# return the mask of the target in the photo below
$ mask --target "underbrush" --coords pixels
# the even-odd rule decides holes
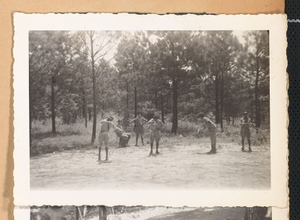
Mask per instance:
[[[32,156],[42,154],[75,149],[79,150],[92,148],[96,145],[98,145],[98,133],[101,119],[98,119],[95,143],[91,145],[92,126],[92,122],[89,122],[86,128],[83,121],[78,121],[77,123],[68,125],[58,122],[56,125],[56,134],[51,133],[51,121],[41,122],[33,122],[31,132],[31,136],[30,155]],[[177,135],[171,134],[172,123],[167,120],[162,128],[162,138],[161,143],[166,147],[172,147],[176,145],[191,145],[199,141],[196,139],[205,139],[201,141],[209,142],[208,134],[204,130],[202,125],[194,122],[183,121],[179,120],[178,125]],[[240,129],[240,125],[230,125],[224,124],[224,129],[222,133],[218,124],[217,135],[217,143],[234,143],[241,144]],[[269,144],[270,133],[268,128],[264,127],[257,129],[251,126],[251,145],[258,146]],[[110,145],[114,145],[117,146],[118,140],[112,128],[110,134]],[[132,123],[127,130],[132,133],[132,138],[130,141],[131,146],[135,143],[135,136],[133,132],[133,127]],[[145,144],[149,144],[149,131],[147,125],[145,125]]]
[[[40,154],[49,153],[65,150],[80,149],[90,147],[92,146],[91,141],[92,128],[92,124],[93,123],[89,122],[87,128],[85,128],[84,121],[80,121],[74,124],[62,124],[59,120],[56,124],[56,133],[51,132],[52,127],[51,126],[51,121],[46,121],[45,123],[37,121],[32,123],[31,134],[30,155],[33,156]]]

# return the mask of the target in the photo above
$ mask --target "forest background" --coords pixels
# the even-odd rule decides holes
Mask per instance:
[[[32,143],[30,147],[34,147],[34,140],[38,140],[59,135],[65,136],[84,134],[90,138],[72,143],[79,146],[95,142],[97,130],[97,123],[102,118],[113,115],[122,120],[124,129],[130,131],[132,126],[127,122],[141,112],[148,120],[157,113],[165,124],[163,132],[167,135],[190,135],[194,134],[198,125],[198,116],[200,112],[206,115],[218,124],[219,133],[225,133],[230,128],[239,126],[237,122],[245,111],[249,113],[256,131],[269,131],[269,31],[84,31],[31,31],[29,35],[30,121]]]

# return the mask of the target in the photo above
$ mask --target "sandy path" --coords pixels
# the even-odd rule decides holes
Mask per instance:
[[[201,188],[236,188],[265,189],[270,187],[270,150],[264,147],[253,147],[253,153],[240,152],[240,146],[233,144],[222,144],[222,148],[218,148],[218,154],[214,155],[203,154],[209,150],[208,143],[203,145],[177,146],[163,148],[163,154],[156,157],[147,157],[149,153],[149,146],[143,147],[114,148],[110,149],[110,157],[111,163],[97,163],[97,149],[88,150],[84,152],[76,151],[67,151],[58,153],[48,154],[31,158],[30,162],[31,182],[31,189],[56,190],[71,189],[98,189],[102,187],[108,188],[131,189],[151,187],[152,188],[192,188],[196,189]]]

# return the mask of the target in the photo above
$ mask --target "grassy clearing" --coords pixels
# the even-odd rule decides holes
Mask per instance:
[[[55,134],[51,133],[51,122],[47,121],[46,123],[38,122],[34,122],[32,125],[31,134],[31,138],[30,155],[32,156],[44,153],[50,153],[63,150],[77,149],[81,149],[82,147],[86,147],[91,146],[91,137],[92,125],[93,124],[89,123],[86,129],[83,122],[79,122],[75,124],[65,125],[58,122],[56,126],[57,131]]]
[[[84,125],[84,121],[79,121],[75,124],[66,125],[58,121],[56,128],[57,132],[54,134],[51,133],[51,120],[43,122],[36,121],[32,123],[30,154],[32,156],[45,153],[50,153],[59,151],[76,149],[80,150],[85,149],[89,149],[95,147],[98,143],[97,138],[94,144],[91,144],[92,126],[92,122],[89,122],[87,128]],[[171,122],[166,122],[162,129],[162,133],[163,137],[160,143],[167,147],[172,148],[173,146],[180,145],[188,146],[200,142],[209,142],[209,139],[202,128],[202,125],[197,123],[178,120],[178,131],[177,135],[173,135],[170,133],[172,125]],[[224,133],[218,127],[217,134],[217,143],[241,143],[240,134],[240,129],[239,125],[228,125],[224,124]],[[269,144],[269,130],[266,128],[259,129],[257,133],[254,128],[251,128],[251,144],[255,146],[261,146],[259,145]],[[110,145],[117,146],[118,141],[115,134],[111,129],[110,134]],[[149,133],[146,124],[145,127],[145,143],[149,145]],[[131,145],[135,142],[134,132],[132,136]],[[128,129],[129,132],[133,130],[133,124]],[[100,126],[100,122],[97,125],[97,132]]]

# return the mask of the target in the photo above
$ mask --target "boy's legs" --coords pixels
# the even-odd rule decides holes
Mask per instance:
[[[158,152],[159,147],[160,135],[161,134],[157,133],[155,138],[156,142],[156,154],[159,154],[159,150]]]
[[[151,146],[150,155],[149,156],[153,155],[153,150],[154,138],[153,134],[150,134],[150,148]]]
[[[98,156],[98,161],[101,161],[101,150],[103,142],[103,138],[102,134],[99,134],[98,141],[99,139],[99,143]]]
[[[101,146],[99,146],[98,160],[99,161],[101,161]]]
[[[159,150],[158,152],[159,146],[159,140],[156,139],[156,154],[159,154]]]
[[[136,145],[134,146],[138,146],[138,144],[139,132],[137,130],[136,135]]]
[[[241,131],[242,145],[242,149],[241,149],[244,153],[245,149],[244,151],[244,145],[245,135],[244,128],[242,128]]]
[[[144,145],[143,136],[142,132],[140,135],[141,137],[142,145]]]
[[[105,133],[104,144],[105,144],[106,158],[105,160],[107,161],[108,159],[108,144],[109,140],[108,133]]]
[[[249,152],[253,151],[252,150],[251,147],[250,136],[251,136],[249,128],[248,127],[247,134],[247,139],[249,148]]]
[[[251,146],[250,137],[248,137],[248,138],[249,152],[251,152],[252,151]]]
[[[212,137],[213,141],[213,149],[212,149],[214,154],[215,152],[216,154],[216,132],[214,129],[213,134],[213,139]]]
[[[108,147],[106,145],[105,149],[106,153],[106,159],[104,160],[108,161]]]
[[[211,146],[211,150],[207,153],[210,154],[215,154],[216,152],[216,131],[214,130],[212,131],[210,131],[210,136]]]
[[[102,146],[100,144],[98,151],[99,149],[98,154],[98,161],[101,161],[101,148]]]
[[[121,141],[122,137],[121,135],[119,138],[118,146],[120,149],[121,145],[121,143],[122,139]]]

